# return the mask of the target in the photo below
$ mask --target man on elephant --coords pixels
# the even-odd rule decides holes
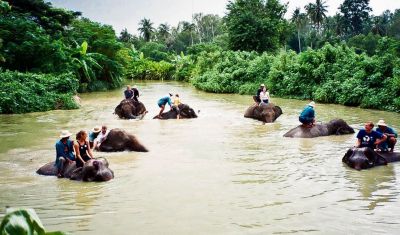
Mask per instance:
[[[299,117],[299,121],[306,127],[307,127],[311,128],[315,123],[315,113],[314,109],[315,107],[315,103],[316,102],[312,101],[304,108]]]
[[[356,147],[368,147],[374,150],[376,146],[386,141],[387,137],[383,134],[379,132],[373,130],[374,125],[373,122],[369,121],[365,123],[365,129],[362,129],[358,132],[357,137]]]
[[[93,149],[94,141],[97,137],[99,134],[101,130],[101,127],[94,127],[92,131],[89,134],[89,143],[91,148]]]
[[[93,149],[98,149],[102,142],[107,138],[109,131],[108,129],[107,131],[107,126],[103,125],[101,131],[98,135],[96,139],[94,140]]]
[[[124,91],[125,99],[132,99],[133,95],[134,95],[134,91],[131,89],[130,85],[127,85],[127,89]]]
[[[168,95],[160,99],[159,98],[158,105],[161,108],[159,113],[157,117],[161,119],[162,118],[161,114],[162,114],[165,108],[165,106],[168,102],[168,104],[172,110],[172,103],[171,98],[173,95],[174,94],[170,93]]]
[[[377,126],[376,131],[381,133],[387,136],[387,140],[381,144],[376,147],[383,151],[388,151],[390,148],[390,152],[393,152],[395,144],[396,144],[397,140],[397,132],[393,129],[387,126],[387,125],[384,120],[379,120],[377,124],[378,128]]]
[[[57,168],[57,177],[63,177],[62,174],[65,164],[65,162],[72,163],[75,159],[74,153],[73,142],[69,138],[72,134],[67,130],[63,130],[60,135],[60,140],[56,142],[55,146],[56,150],[56,156],[55,165]]]

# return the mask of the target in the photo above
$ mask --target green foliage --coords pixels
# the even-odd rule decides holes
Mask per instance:
[[[50,74],[38,74],[14,72],[9,71],[1,72],[0,70],[0,113],[6,114],[13,113],[21,113],[41,111],[46,111],[54,109],[68,109],[79,108],[73,99],[73,96],[76,92],[78,88],[78,82],[72,73],[67,73],[58,75]]]
[[[16,209],[8,208],[7,213],[4,218],[0,226],[0,234],[5,235],[65,235],[66,233],[58,231],[54,232],[46,232],[44,227],[39,218],[33,209]]]
[[[170,57],[167,50],[167,47],[163,44],[158,43],[154,42],[149,42],[147,43],[146,43],[140,48],[139,49],[140,52],[143,52],[144,57],[145,57],[154,61],[162,61],[162,60],[166,61],[170,61]]]
[[[228,14],[226,18],[227,29],[229,34],[229,44],[231,49],[236,50],[255,51],[259,52],[268,51],[275,51],[282,43],[283,33],[286,26],[286,22],[283,18],[286,11],[286,7],[280,4],[278,0],[270,0],[266,1],[262,0],[238,0],[234,1],[230,1],[227,6]]]
[[[339,8],[343,18],[343,27],[345,32],[349,35],[357,35],[363,32],[364,28],[364,22],[368,22],[369,18],[369,12],[373,10],[369,6],[369,0],[344,0],[344,1]]]
[[[126,77],[131,79],[150,80],[171,80],[173,77],[174,67],[171,63],[163,61],[157,62],[151,60],[145,59],[139,59],[141,60],[135,61],[128,65],[126,72]]]

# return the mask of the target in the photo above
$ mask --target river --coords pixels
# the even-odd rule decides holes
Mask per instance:
[[[275,123],[265,124],[242,116],[252,101],[251,97],[232,94],[211,94],[197,90],[185,83],[165,82],[142,82],[138,84],[141,94],[140,99],[149,111],[143,120],[120,120],[112,112],[122,98],[123,88],[112,91],[83,94],[81,110],[64,110],[18,115],[0,115],[0,221],[4,216],[6,206],[34,208],[48,231],[60,230],[76,234],[309,234],[397,234],[400,225],[397,217],[400,213],[400,162],[358,172],[342,164],[341,160],[347,148],[355,144],[355,135],[335,136],[306,139],[282,138],[284,133],[298,124],[297,116],[308,101],[272,98],[272,102],[280,106],[284,113]],[[82,129],[88,130],[104,123],[110,128],[121,128],[135,135],[151,152],[145,153],[130,152],[112,153],[95,152],[95,156],[107,158],[116,176],[112,181],[101,183],[86,183],[36,175],[35,171],[42,165],[55,159],[54,145],[61,129],[67,129],[74,133]],[[359,129],[367,119],[376,122],[382,118],[396,129],[400,129],[400,114],[333,105],[316,104],[317,121],[328,121],[336,117],[341,117],[354,127]],[[158,111],[157,99],[170,91],[178,92],[183,102],[200,111],[198,118],[189,120],[152,120]]]

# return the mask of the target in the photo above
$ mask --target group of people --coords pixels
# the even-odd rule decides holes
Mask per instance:
[[[358,132],[357,137],[356,147],[369,147],[373,149],[377,149],[378,151],[387,152],[387,151],[392,152],[394,151],[394,147],[397,141],[397,132],[392,128],[387,125],[384,120],[379,120],[377,124],[378,127],[373,131],[374,125],[372,121],[365,122],[364,129],[362,129]],[[299,117],[299,121],[301,122],[303,126],[311,128],[315,125],[315,102],[312,101],[303,109]]]
[[[179,94],[175,94],[175,97],[172,92],[169,92],[168,95],[163,97],[159,99],[157,103],[160,109],[160,113],[156,116],[161,119],[161,116],[164,111],[166,105],[168,104],[170,107],[170,109],[175,110],[177,113],[177,119],[180,119],[180,113],[179,104],[181,104]],[[125,99],[132,99],[138,102],[139,92],[136,86],[135,85],[132,89],[130,85],[126,85],[128,86],[124,92]],[[170,98],[174,96],[173,100]]]
[[[109,132],[104,124],[102,127],[95,127],[89,134],[83,130],[79,131],[76,135],[76,141],[71,140],[70,137],[73,134],[66,130],[61,131],[60,138],[56,143],[55,147],[56,149],[56,159],[55,164],[57,168],[57,177],[63,177],[62,172],[64,166],[64,162],[71,163],[75,161],[77,167],[83,167],[84,163],[93,158],[94,158],[92,149],[98,149],[102,142],[106,139]]]

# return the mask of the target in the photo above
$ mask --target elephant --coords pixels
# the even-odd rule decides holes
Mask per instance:
[[[286,133],[285,132],[284,137],[307,138],[312,138],[321,136],[336,135],[350,134],[354,133],[354,129],[347,124],[344,120],[340,119],[333,119],[328,123],[316,124],[312,127],[306,127],[302,125],[300,125],[297,127],[292,129]]]
[[[104,158],[94,158],[96,159],[91,159],[86,162],[83,167],[77,168],[75,162],[73,161],[70,162],[64,159],[60,160],[65,162],[63,169],[61,172],[64,178],[68,178],[72,180],[83,181],[98,181],[96,182],[108,181],[114,178],[113,170],[109,169],[109,165],[108,161]],[[37,170],[37,173],[41,175],[52,176],[56,176],[58,172],[57,168],[54,162],[51,162],[46,164]]]
[[[193,109],[188,106],[190,105],[184,104],[179,104],[178,107],[180,111],[180,119],[184,119],[197,118],[197,115]],[[177,119],[177,111],[175,108],[171,108],[168,112],[165,112],[161,114],[161,118],[158,118],[158,116],[153,117],[153,119]]]
[[[144,104],[139,101],[137,101],[133,99],[125,99],[120,102],[120,103],[115,109],[114,114],[118,114],[119,118],[126,119],[142,119],[147,112],[148,112],[145,107]]]
[[[387,165],[387,160],[368,147],[365,147],[359,148],[354,147],[349,149],[348,150],[342,159],[342,162],[346,163],[348,166],[353,168],[357,170],[360,170],[369,168],[380,165]]]
[[[253,105],[248,108],[245,112],[244,117],[247,118],[251,118],[262,121],[266,123],[271,123],[275,121],[282,113],[281,107],[277,106],[276,106],[272,103],[264,104],[266,103],[261,103],[261,105]]]
[[[116,128],[111,130],[110,131],[105,139],[96,150],[98,150],[103,152],[107,152],[126,151],[124,150],[131,151],[144,152],[148,152],[147,148],[142,145],[137,139],[134,135],[130,134],[125,131],[121,129]]]

